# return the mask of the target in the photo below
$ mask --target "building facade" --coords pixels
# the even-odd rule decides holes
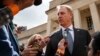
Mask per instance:
[[[93,32],[100,31],[100,0],[53,0],[50,2],[50,6],[48,11],[46,11],[46,12],[48,16],[48,22],[47,23],[36,27],[23,32],[17,36],[19,36],[19,42],[22,43],[27,43],[27,39],[34,34],[39,33],[37,34],[45,35],[49,35],[57,29],[59,29],[59,25],[57,19],[57,15],[56,6],[62,4],[66,4],[70,5],[73,9],[74,21],[74,25],[76,28],[80,28],[88,30],[90,33],[91,35]]]
[[[46,34],[46,30],[47,26],[46,28],[47,24],[48,23],[44,23],[44,24],[38,26],[25,31],[23,31],[19,34],[18,35],[19,44],[23,44],[21,43],[27,44],[28,39],[33,35],[36,34],[41,34],[43,36],[47,35]]]

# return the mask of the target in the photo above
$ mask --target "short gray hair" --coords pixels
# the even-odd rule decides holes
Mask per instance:
[[[72,13],[72,9],[73,10],[71,6],[67,5],[59,5],[56,7],[58,11],[61,7],[64,7],[69,11]]]

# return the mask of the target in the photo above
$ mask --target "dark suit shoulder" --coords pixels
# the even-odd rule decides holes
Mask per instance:
[[[53,34],[51,34],[50,39],[50,41],[48,42],[46,51],[45,56],[55,56],[56,51],[57,49],[58,43],[62,37],[62,31],[60,30],[56,30],[58,31],[53,32]]]
[[[91,36],[89,32],[88,31],[88,30],[78,28],[74,28],[77,29],[75,31],[82,36],[87,40],[87,46],[89,44],[91,40]]]
[[[51,33],[50,38],[52,38],[52,37],[57,35],[61,33],[62,32],[61,29],[57,29],[59,30],[55,30],[55,31]]]
[[[78,31],[83,31],[88,32],[88,30],[77,28],[74,29]]]

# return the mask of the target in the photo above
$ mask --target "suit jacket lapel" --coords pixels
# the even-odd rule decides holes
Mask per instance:
[[[13,34],[11,29],[9,25],[8,24],[9,35],[10,39],[13,43],[13,46],[17,48],[14,49],[19,53],[19,49],[18,44],[14,35]]]
[[[51,38],[50,42],[51,42],[53,50],[54,50],[54,55],[56,55],[56,53],[58,46],[59,41],[61,40],[63,36],[62,35],[62,30],[61,29],[59,30],[52,35],[51,35],[50,39]],[[52,54],[51,53],[51,55],[52,55]]]
[[[54,35],[54,40],[53,38],[55,44],[54,45],[52,46],[57,46],[55,45],[56,43],[58,46],[59,41],[63,38],[62,34],[62,30],[60,29],[57,33],[55,37]]]
[[[63,38],[62,34],[62,30],[61,28],[58,34],[59,36],[59,41]]]
[[[76,47],[79,42],[79,37],[80,35],[79,30],[74,28],[74,39],[73,50],[73,54],[74,52]]]

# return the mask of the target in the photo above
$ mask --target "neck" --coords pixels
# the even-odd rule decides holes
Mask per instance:
[[[71,22],[70,24],[65,25],[62,27],[67,28],[71,25],[72,25]]]

